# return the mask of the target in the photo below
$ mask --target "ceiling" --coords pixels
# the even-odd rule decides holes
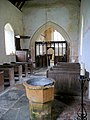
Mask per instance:
[[[19,10],[21,10],[26,1],[27,0],[9,0],[12,4],[16,6]]]
[[[9,0],[10,2],[20,10],[21,10],[25,3],[28,2],[29,2],[33,3],[31,2],[36,3],[41,3],[41,4],[46,2],[47,1],[49,3],[53,1],[54,2],[58,0]],[[80,0],[79,0],[80,2],[82,1]]]

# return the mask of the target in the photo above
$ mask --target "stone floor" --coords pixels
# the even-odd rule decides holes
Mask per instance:
[[[44,68],[44,70],[41,69],[41,70],[34,71],[34,73],[26,78],[27,77],[23,77],[22,81],[16,81],[18,82],[14,85],[15,86],[9,87],[5,90],[0,93],[0,120],[77,120],[77,113],[79,113],[80,103],[81,98],[80,97],[72,96],[63,95],[57,96],[55,94],[55,98],[54,101],[48,103],[42,104],[30,104],[26,96],[25,87],[24,89],[23,82],[24,82],[31,78],[38,77],[42,77],[40,76],[46,77],[46,73]],[[87,112],[87,119],[82,119],[85,120],[90,120],[90,101],[86,98],[84,98],[84,101],[86,105],[85,107]],[[78,117],[78,120],[82,120],[81,118],[79,119]],[[38,106],[40,107],[35,107]]]

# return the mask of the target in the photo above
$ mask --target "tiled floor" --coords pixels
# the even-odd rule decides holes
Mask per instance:
[[[65,95],[55,96],[55,98],[52,102],[41,105],[42,104],[38,104],[35,107],[33,103],[31,107],[25,93],[25,89],[23,85],[23,81],[24,82],[31,78],[35,77],[39,77],[41,76],[46,77],[46,74],[44,70],[40,70],[38,71],[34,71],[36,72],[32,75],[29,75],[28,78],[26,78],[24,77],[21,82],[19,80],[16,85],[12,87],[10,87],[4,91],[0,94],[0,120],[77,120],[77,113],[79,108],[80,108],[80,97],[73,96],[69,96]],[[86,103],[85,109],[86,107],[87,115],[88,120],[90,120],[90,101],[86,98],[84,98],[84,102]],[[39,110],[37,106],[39,106]],[[78,120],[82,120],[82,119],[78,119]],[[83,120],[87,120],[85,119],[84,119]],[[32,108],[34,109],[31,109]]]

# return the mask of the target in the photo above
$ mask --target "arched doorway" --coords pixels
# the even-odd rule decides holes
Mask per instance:
[[[42,54],[41,51],[42,46],[41,48],[42,45],[40,45],[40,49],[38,46],[38,48],[36,47],[35,46],[35,42],[42,42],[40,44],[45,42],[50,43],[48,42],[53,42],[54,41],[55,42],[53,38],[53,33],[52,35],[53,32],[51,31],[56,31],[54,30],[59,31],[57,32],[61,34],[62,37],[63,35],[64,41],[68,44],[66,45],[67,51],[67,61],[69,61],[69,55],[70,49],[69,51],[70,47],[69,49],[70,39],[67,34],[63,28],[54,23],[49,21],[49,22],[39,28],[35,33],[31,39],[30,43],[31,55],[33,61],[36,61],[36,55],[37,51],[35,51],[39,48],[40,50],[40,54]],[[59,45],[59,47],[63,45],[60,45],[57,43],[57,45],[55,43],[55,49],[56,47],[57,46]],[[57,38],[56,40],[57,42],[60,42],[61,40],[60,39],[57,41]],[[48,34],[49,32],[49,36]],[[55,61],[57,61],[56,59]]]
[[[54,56],[55,50],[54,46],[49,46],[51,47],[47,48],[47,57],[48,61],[46,62],[48,62],[47,66],[53,66],[54,64]]]

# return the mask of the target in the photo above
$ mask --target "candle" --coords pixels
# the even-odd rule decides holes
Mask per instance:
[[[81,19],[82,20],[81,23],[81,31],[80,38],[81,36],[80,45],[80,54],[82,57],[82,51],[83,39],[83,23],[84,25],[83,15]]]
[[[81,63],[80,75],[83,76],[85,76],[85,64],[83,63]]]

